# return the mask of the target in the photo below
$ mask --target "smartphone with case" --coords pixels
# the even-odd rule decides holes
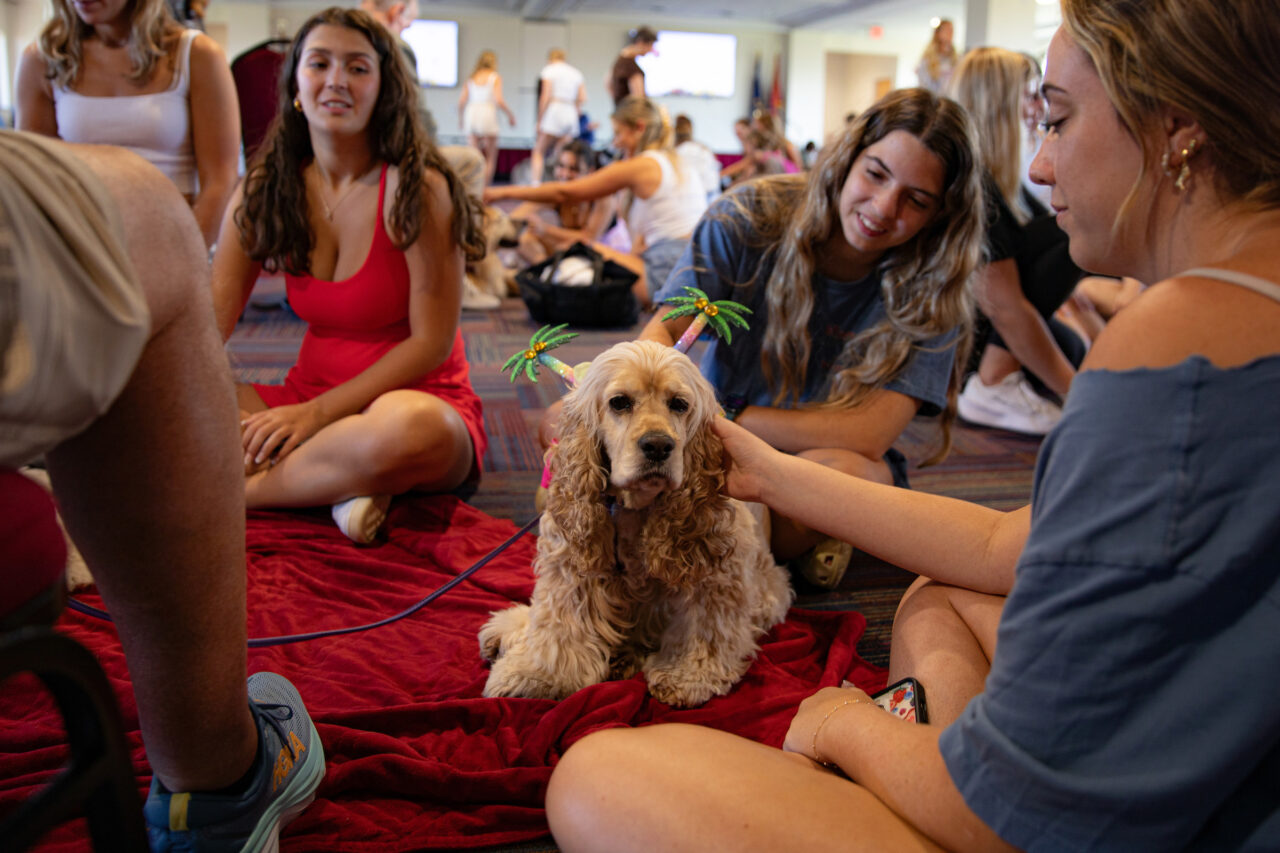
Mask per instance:
[[[872,696],[872,700],[886,710],[902,719],[913,722],[926,723],[928,718],[923,688],[915,678],[907,677]]]

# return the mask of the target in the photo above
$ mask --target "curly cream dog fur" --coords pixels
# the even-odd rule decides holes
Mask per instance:
[[[626,342],[601,354],[564,403],[552,482],[534,566],[537,579],[531,602],[493,614],[479,633],[482,656],[494,662],[483,695],[561,698],[587,685],[644,671],[652,695],[674,706],[696,705],[728,692],[745,673],[758,649],[757,638],[784,618],[793,596],[785,573],[775,563],[747,506],[722,495],[722,448],[709,426],[719,410],[711,387],[685,354],[653,342]]]

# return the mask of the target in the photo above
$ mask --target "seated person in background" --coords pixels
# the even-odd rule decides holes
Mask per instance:
[[[738,118],[734,124],[733,131],[742,148],[742,156],[737,160],[721,168],[721,188],[727,187],[737,182],[739,174],[754,167],[754,161],[749,157],[748,138],[752,130],[750,118]]]
[[[769,141],[769,150],[778,151],[785,164],[790,164],[784,170],[789,173],[802,171],[804,167],[803,160],[796,146],[786,138],[778,121],[772,113],[757,109],[752,118],[752,127],[764,134]]]
[[[390,34],[364,12],[332,8],[307,19],[292,43],[286,63],[280,119],[259,150],[225,220],[213,267],[213,294],[220,332],[228,339],[262,268],[284,270],[291,307],[309,324],[298,359],[282,386],[239,385],[246,498],[249,508],[334,505],[334,519],[345,534],[360,543],[371,540],[385,517],[389,496],[411,490],[449,491],[475,475],[486,444],[479,399],[471,387],[458,321],[464,257],[479,258],[484,247],[476,209],[415,119],[416,88]],[[325,105],[337,94],[350,106],[336,110]]]
[[[188,199],[207,244],[212,245],[217,236],[223,212],[236,183],[240,143],[240,117],[233,79],[224,53],[214,40],[195,29],[186,29],[171,17],[165,0],[74,4],[69,0],[52,0],[54,16],[19,61],[16,95],[17,127],[74,142],[117,145],[138,153],[162,171]]]
[[[692,240],[656,300],[683,295],[685,285],[703,290],[711,300],[731,299],[750,307],[750,331],[734,329],[732,346],[713,340],[702,357],[702,366],[728,416],[776,448],[876,482],[907,486],[906,459],[892,447],[916,413],[942,414],[942,446],[930,462],[945,456],[955,415],[954,400],[969,341],[972,309],[966,283],[979,260],[982,239],[981,186],[968,117],[955,103],[916,89],[893,92],[869,109],[851,128],[823,149],[816,168],[806,175],[766,177],[723,195],[697,225]],[[852,549],[801,523],[775,513],[771,523],[773,552],[782,561],[810,553],[800,568],[813,583],[832,588],[842,579]],[[662,322],[667,310],[660,310],[642,332],[642,338],[673,344],[693,318]],[[554,436],[556,411],[550,411],[540,434],[545,443]]]
[[[699,176],[708,195],[709,202],[720,194],[720,164],[714,153],[705,145],[693,139],[693,127],[691,119],[687,115],[681,114],[676,117],[674,125],[675,147],[677,154],[682,157]]]
[[[1065,397],[1086,350],[1086,340],[1053,315],[1071,294],[1082,273],[1068,255],[1067,237],[1050,213],[1021,186],[1024,101],[1036,96],[1032,88],[1039,74],[1026,55],[991,46],[970,50],[960,59],[950,83],[952,96],[968,110],[978,128],[978,147],[987,178],[988,232],[988,263],[976,274],[975,292],[982,315],[977,329],[971,375],[958,401],[959,414],[965,421],[1035,435],[1045,435],[1061,418],[1061,405],[1045,396]]]
[[[770,175],[793,174],[797,171],[793,168],[789,172],[786,166],[787,162],[777,148],[777,142],[761,131],[751,128],[743,137],[743,157],[721,171],[721,178],[729,178],[729,186],[732,187],[754,178]]]
[[[701,181],[674,152],[672,130],[664,111],[649,99],[632,97],[623,100],[612,116],[614,131],[613,146],[623,152],[622,158],[586,176],[568,181],[532,186],[489,187],[483,196],[487,204],[510,198],[556,205],[600,200],[626,190],[631,202],[623,205],[622,214],[631,237],[631,252],[625,253],[596,242],[594,249],[639,275],[634,289],[641,306],[650,306],[653,294],[665,281],[708,202]]]
[[[310,801],[325,772],[324,748],[296,689],[278,674],[259,672],[246,681],[245,515],[229,369],[217,337],[207,292],[207,250],[187,203],[162,173],[129,151],[109,146],[73,146],[35,134],[0,131],[0,468],[21,466],[44,454],[64,525],[83,552],[118,632],[130,677],[152,781],[144,812],[154,850],[240,847],[254,834],[261,843],[274,844],[280,826]],[[171,814],[187,818],[183,826],[170,825]],[[284,771],[279,756],[293,759]]]
[[[1279,682],[1262,674],[1280,670],[1280,515],[1280,282],[1280,114],[1258,104],[1280,102],[1279,20],[1274,5],[1247,0],[1065,0],[1062,27],[1050,43],[1045,81],[1050,130],[1032,173],[1053,188],[1078,266],[1155,283],[1107,325],[1075,380],[1062,422],[1042,446],[1031,507],[1005,514],[961,501],[876,486],[776,452],[743,430],[720,420],[730,495],[767,502],[921,575],[896,614],[889,679],[914,674],[926,690],[931,724],[906,722],[880,710],[860,690],[825,687],[799,705],[781,751],[697,725],[663,725],[595,732],[568,748],[546,791],[548,820],[559,850],[892,850],[1280,850]],[[1219,691],[1230,697],[1206,713],[1204,697]]]
[[[519,235],[517,250],[521,258],[529,264],[540,263],[555,253],[566,249],[577,242],[592,243],[599,240],[609,225],[615,213],[614,197],[608,196],[593,201],[569,202],[554,205],[531,202],[523,202],[511,211],[509,218],[525,224]],[[555,160],[554,181],[566,182],[591,174],[595,169],[595,154],[586,144],[575,140],[562,148]]]

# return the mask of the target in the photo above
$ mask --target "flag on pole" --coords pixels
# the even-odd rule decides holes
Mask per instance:
[[[783,101],[781,77],[781,55],[776,53],[774,63],[773,80],[769,98],[768,107],[769,111],[777,118],[782,118],[783,106]]]
[[[753,113],[756,111],[764,108],[764,99],[761,74],[761,56],[758,52],[754,58],[752,82],[751,97],[749,111]]]

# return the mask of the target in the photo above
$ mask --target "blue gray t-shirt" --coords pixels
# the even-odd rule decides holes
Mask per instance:
[[[768,315],[764,290],[772,269],[762,266],[763,249],[747,245],[739,235],[739,214],[727,198],[720,199],[698,222],[690,242],[654,301],[685,295],[683,286],[700,288],[713,300],[731,299],[751,308],[749,332],[734,326],[732,344],[714,339],[702,359],[700,367],[723,401],[732,400],[748,405],[774,406],[775,391],[767,386],[760,361]],[[834,370],[848,339],[886,318],[878,272],[856,282],[836,281],[814,273],[811,280],[816,302],[808,324],[812,351],[800,403],[827,399]],[[919,344],[900,374],[884,386],[920,401],[922,414],[935,414],[943,409],[954,356],[955,331]],[[734,193],[751,193],[748,183]],[[784,399],[783,408],[792,405]]]
[[[940,747],[949,772],[971,809],[1008,842],[1030,850],[1280,849],[1280,355],[1221,370],[1199,356],[1165,369],[1083,372],[1073,384],[1062,421],[1043,443],[1035,472],[1031,529],[1000,624],[997,651],[985,689],[941,735]]]

